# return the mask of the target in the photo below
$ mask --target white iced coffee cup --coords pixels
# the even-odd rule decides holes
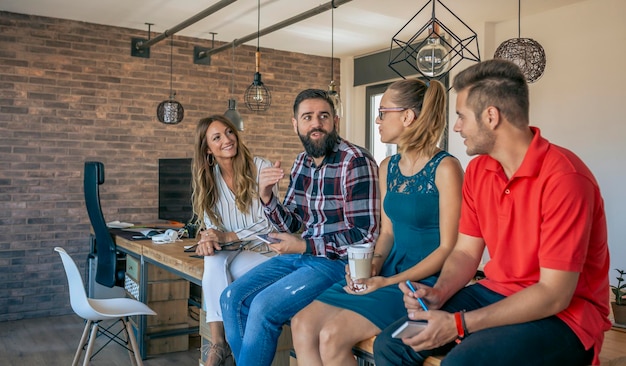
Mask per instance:
[[[373,252],[374,250],[373,246],[367,245],[355,245],[348,247],[347,251],[350,275],[353,280],[358,279],[370,278],[371,276]],[[364,285],[355,284],[355,289],[360,290],[366,289]]]

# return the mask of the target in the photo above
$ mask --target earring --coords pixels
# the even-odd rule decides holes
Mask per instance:
[[[212,154],[208,154],[207,157],[207,162],[210,167],[213,167],[215,164],[215,160],[213,155]]]

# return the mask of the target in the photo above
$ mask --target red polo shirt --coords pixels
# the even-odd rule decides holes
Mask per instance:
[[[589,169],[575,154],[542,138],[538,128],[531,127],[534,137],[522,163],[511,179],[507,178],[501,165],[486,154],[472,160],[467,167],[463,188],[463,202],[459,231],[464,234],[484,239],[490,258],[484,269],[486,277],[481,283],[495,292],[508,296],[538,282],[540,275],[540,267],[558,270],[580,272],[579,281],[569,307],[557,314],[575,333],[587,349],[594,347],[594,364],[599,364],[598,357],[606,330],[610,328],[608,301],[609,284],[608,280],[609,258],[606,221],[603,202],[597,182]]]

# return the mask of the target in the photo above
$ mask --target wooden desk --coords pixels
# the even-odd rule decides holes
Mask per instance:
[[[157,266],[174,273],[195,284],[201,285],[204,267],[204,262],[202,258],[196,258],[191,256],[195,253],[184,252],[184,246],[196,244],[198,239],[185,239],[167,244],[155,244],[150,240],[130,240],[116,234],[114,239],[119,249],[126,253],[137,257],[141,257],[143,261]]]
[[[204,267],[204,259],[192,257],[195,253],[184,252],[184,246],[196,244],[198,239],[187,239],[166,244],[155,244],[150,240],[132,240],[120,235],[113,235],[118,250],[127,255],[126,290],[140,301],[149,305],[159,314],[168,321],[140,316],[132,317],[133,326],[136,330],[136,336],[140,352],[143,359],[149,354],[186,350],[188,346],[186,335],[198,332],[198,327],[190,327],[187,323],[187,318],[189,294],[189,286],[188,281],[201,286]],[[153,286],[159,286],[169,292],[156,293]],[[156,272],[163,274],[154,279]],[[155,268],[163,269],[155,272]]]

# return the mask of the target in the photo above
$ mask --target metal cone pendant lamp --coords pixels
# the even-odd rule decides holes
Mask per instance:
[[[174,99],[176,93],[172,90],[173,76],[173,39],[171,40],[170,57],[170,92],[169,99],[162,102],[157,106],[157,117],[160,122],[166,124],[178,124],[183,120],[184,116],[184,109],[182,105]]]
[[[233,43],[232,53],[231,86],[231,97],[228,101],[228,110],[223,115],[232,122],[239,131],[244,131],[244,122],[242,117],[239,112],[236,108],[237,104],[236,99],[234,99],[234,65],[235,59],[234,55],[235,49],[235,44]]]
[[[260,0],[258,0],[258,19],[257,42],[257,49],[255,55],[256,70],[253,82],[246,90],[244,96],[244,100],[247,107],[252,111],[265,111],[271,106],[271,93],[263,83],[261,79],[261,75],[259,71],[260,61],[260,50],[259,46],[260,30]]]
[[[521,0],[518,0],[518,38],[509,39],[502,43],[495,51],[494,58],[505,59],[513,62],[518,65],[525,76],[528,83],[532,83],[536,81],[543,75],[546,64],[546,56],[543,48],[539,43],[532,39],[528,38],[520,38],[521,30]]]

